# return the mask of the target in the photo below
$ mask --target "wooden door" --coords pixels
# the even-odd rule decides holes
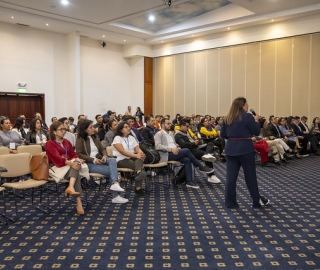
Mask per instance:
[[[10,119],[11,123],[14,123],[18,115],[25,115],[26,119],[26,122],[30,122],[34,117],[35,112],[39,112],[45,120],[45,105],[44,100],[45,94],[27,94],[0,92],[0,116],[6,116]]]
[[[144,57],[144,112],[145,116],[148,115],[153,114],[153,58]]]

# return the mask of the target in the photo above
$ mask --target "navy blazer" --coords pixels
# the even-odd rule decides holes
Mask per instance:
[[[132,127],[131,126],[131,131],[135,133],[133,134],[135,134],[137,139],[138,139],[139,143],[143,141],[144,141],[144,140],[140,133],[136,128]],[[134,137],[131,133],[129,135],[133,136]]]
[[[292,123],[291,127],[292,127],[294,134],[296,134],[298,136],[303,136],[305,135],[303,129],[302,131],[301,126],[299,129],[299,126],[294,123]]]
[[[225,149],[226,155],[233,156],[237,156],[255,152],[254,146],[251,138],[260,134],[260,127],[259,123],[255,121],[254,117],[250,114],[244,112],[240,114],[241,119],[236,120],[230,125],[223,123],[220,134],[220,136],[228,140]]]
[[[268,127],[271,132],[273,134],[271,135],[277,138],[284,138],[284,136],[282,132],[281,131],[278,126],[274,126],[271,122],[270,124],[269,122]]]

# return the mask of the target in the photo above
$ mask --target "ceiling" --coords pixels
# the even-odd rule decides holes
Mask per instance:
[[[164,43],[213,33],[224,32],[259,24],[275,23],[279,21],[316,14],[320,14],[320,0],[172,0],[171,6],[166,5],[165,0],[69,0],[69,5],[63,5],[60,0],[10,0],[0,1],[0,20],[7,23],[28,25],[28,27],[61,33],[77,32],[79,35],[102,41],[120,44],[136,43],[155,44]],[[149,20],[150,15],[154,16],[154,21]]]

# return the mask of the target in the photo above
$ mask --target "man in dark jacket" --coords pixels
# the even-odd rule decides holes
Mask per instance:
[[[186,119],[182,119],[180,122],[180,130],[176,131],[175,135],[174,133],[174,138],[177,144],[182,148],[188,148],[195,157],[196,159],[205,161],[205,165],[211,168],[213,168],[213,162],[217,159],[209,153],[213,152],[214,147],[213,143],[209,142],[205,148],[199,149],[198,148],[199,140],[194,140],[194,142],[191,142],[188,136],[188,130],[190,123],[190,121]],[[212,174],[208,174],[208,182],[213,183],[221,183],[221,181],[216,177],[214,173],[210,173]]]
[[[149,143],[153,146],[155,146],[154,135],[156,134],[157,130],[154,126],[155,124],[155,119],[153,116],[149,115],[145,117],[146,125],[146,127],[142,129],[141,134],[144,139],[144,141]]]

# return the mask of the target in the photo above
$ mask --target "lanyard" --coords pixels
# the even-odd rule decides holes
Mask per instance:
[[[60,144],[56,141],[55,141],[57,145],[58,145],[64,149],[65,150],[65,154],[67,157],[68,154],[67,147],[64,147],[62,143],[62,145]]]
[[[126,144],[128,148],[128,151],[130,146],[129,138],[128,136],[127,141],[126,141],[124,137],[123,139]]]

